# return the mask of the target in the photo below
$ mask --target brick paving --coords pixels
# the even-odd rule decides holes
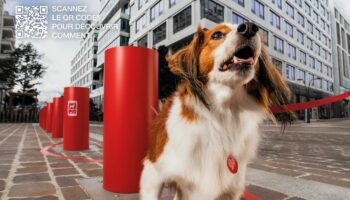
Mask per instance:
[[[350,120],[331,120],[333,121],[314,122],[310,124],[296,124],[285,129],[284,133],[281,133],[280,128],[271,126],[264,126],[264,137],[260,146],[259,156],[250,167],[304,179],[326,183],[343,187],[350,188]]]
[[[70,200],[91,199],[89,195],[79,183],[77,179],[102,176],[102,164],[68,160],[42,155],[40,151],[43,147],[63,141],[59,139],[52,139],[36,124],[0,124],[0,199],[20,199],[61,200],[66,199]],[[323,183],[341,188],[350,189],[350,120],[335,120],[331,121],[315,122],[310,124],[298,123],[286,128],[283,135],[278,127],[267,125],[262,127],[264,134],[257,159],[251,164],[250,168],[287,176],[300,180],[311,181],[311,183]],[[299,200],[303,198],[253,183],[247,182],[247,190],[265,200]],[[94,146],[89,151],[75,152],[66,152],[57,147],[50,150],[66,155],[98,159],[102,159],[102,140],[94,137],[94,139],[90,138],[90,145]],[[97,135],[102,135],[102,125],[92,125],[90,129],[91,133]]]

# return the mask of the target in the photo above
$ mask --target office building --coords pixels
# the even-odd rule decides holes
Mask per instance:
[[[4,0],[0,0],[0,59],[4,59],[8,58],[10,53],[14,51],[15,47],[15,17],[10,15],[7,11],[4,11],[4,4],[7,2]],[[8,91],[9,91],[13,88],[8,88],[4,83],[3,85],[2,80],[0,80],[0,109],[2,109],[4,103],[3,101]],[[1,70],[0,68],[0,73],[2,73]]]
[[[332,38],[334,38],[333,45],[333,61],[335,67],[336,65],[334,76],[335,74],[335,85],[334,89],[336,94],[339,94],[350,90],[350,24],[350,20],[346,19],[343,9],[335,5],[332,11],[332,22],[333,20],[332,27]],[[337,103],[336,113],[338,117],[350,117],[350,97],[342,101]]]
[[[81,42],[80,47],[71,62],[71,76],[70,81],[72,86],[87,87],[91,89],[102,83],[93,81],[93,72],[97,70],[96,65],[97,67],[97,57],[96,55],[97,51],[97,47],[98,29],[89,28],[85,33],[83,40]],[[92,22],[88,22],[89,24]]]
[[[103,109],[103,82],[104,64],[104,60],[105,50],[112,47],[128,45],[129,35],[129,20],[130,16],[129,1],[127,0],[101,0],[101,9],[99,15],[100,15],[98,23],[101,27],[99,31],[98,40],[97,63],[97,67],[98,71],[94,72],[93,79],[94,81],[98,81],[100,83],[92,88],[90,95],[97,107]]]
[[[225,22],[237,24],[247,21],[252,21],[261,27],[265,42],[268,47],[273,61],[286,79],[294,92],[293,102],[300,102],[322,98],[333,95],[333,73],[332,46],[330,13],[328,0],[235,0],[159,0],[155,1],[147,0],[130,0],[131,11],[130,24],[130,37],[129,44],[151,48],[156,48],[162,45],[169,47],[172,53],[190,42],[199,24],[205,29],[210,29],[218,23]],[[330,107],[314,108],[312,114],[312,118],[326,118],[332,115]],[[300,119],[305,118],[302,110],[299,114]]]

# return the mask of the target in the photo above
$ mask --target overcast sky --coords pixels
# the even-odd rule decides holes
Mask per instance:
[[[47,38],[48,39],[36,40],[16,40],[17,44],[24,42],[32,42],[40,53],[44,54],[43,63],[48,69],[43,79],[41,80],[42,84],[38,88],[40,92],[39,101],[47,101],[63,93],[63,87],[70,85],[70,69],[71,67],[70,62],[78,50],[81,40],[77,39],[62,40]],[[46,5],[50,7],[56,5],[83,5],[88,6],[89,13],[93,14],[97,14],[100,8],[100,4],[99,0],[59,0],[61,1],[53,0],[38,0],[34,1],[24,0],[8,0],[4,8],[14,15],[16,6],[31,5]],[[335,4],[342,10],[342,14],[347,15],[346,17],[350,20],[350,0],[334,0]]]

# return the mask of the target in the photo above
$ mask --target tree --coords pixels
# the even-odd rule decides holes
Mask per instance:
[[[41,83],[37,80],[42,78],[46,69],[39,61],[42,57],[30,42],[26,44],[20,44],[10,56],[14,58],[15,66],[17,69],[17,77],[16,81],[20,88],[20,92],[24,93],[31,92],[38,93],[35,86]]]
[[[17,69],[14,65],[14,59],[10,57],[11,58],[0,59],[0,83],[1,87],[0,89],[11,89],[16,85],[17,73]]]
[[[168,48],[164,46],[160,46],[158,49],[159,57],[159,99],[162,100],[166,99],[169,96],[173,93],[176,89],[177,84],[180,82],[180,78],[170,72],[170,70],[168,66],[168,62],[166,61],[166,57],[168,53]]]
[[[21,104],[23,107],[31,102],[36,99],[37,95],[39,94],[35,86],[41,83],[37,80],[42,78],[46,69],[39,61],[42,57],[30,42],[26,44],[20,44],[14,51],[11,56],[14,61],[14,65],[17,71],[16,74],[17,76],[15,80],[17,84],[18,84],[20,88],[19,92],[23,93],[22,94],[22,102]]]

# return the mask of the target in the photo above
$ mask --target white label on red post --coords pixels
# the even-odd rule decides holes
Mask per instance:
[[[77,101],[68,101],[68,116],[77,116],[78,109],[78,105]]]

